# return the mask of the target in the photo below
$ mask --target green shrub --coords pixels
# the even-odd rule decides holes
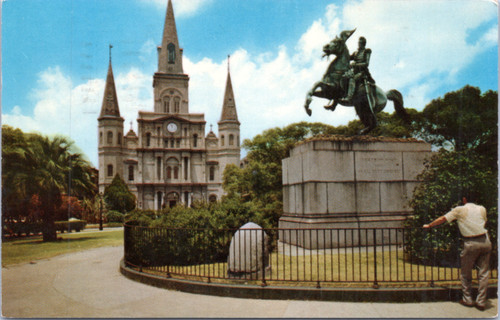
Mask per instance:
[[[61,232],[62,233],[66,231],[70,232],[73,230],[79,232],[84,229],[86,225],[86,221],[82,220],[73,220],[69,221],[57,221],[55,222],[56,230]]]
[[[112,210],[109,211],[104,214],[107,221],[108,222],[116,222],[123,223],[125,218],[125,215],[122,213],[118,211]]]
[[[433,156],[432,160],[426,164],[426,168],[419,178],[423,181],[415,190],[410,204],[413,210],[413,217],[406,221],[407,232],[405,233],[407,246],[406,250],[413,259],[431,264],[440,264],[444,266],[457,264],[460,251],[460,233],[455,222],[450,224],[446,223],[430,230],[421,228],[422,226],[445,214],[459,204],[463,195],[469,195],[476,199],[472,202],[486,206],[488,217],[487,227],[495,250],[497,241],[497,196],[498,192],[496,171],[489,167],[483,157],[471,151],[458,152],[442,150]]]
[[[126,224],[136,226],[127,237],[129,242],[127,261],[137,265],[147,266],[174,265],[186,265],[203,263],[222,262],[227,259],[228,249],[232,234],[229,229],[237,229],[249,221],[260,223],[258,216],[253,213],[251,204],[246,204],[231,200],[211,204],[203,202],[194,203],[192,208],[181,206],[165,209],[157,212],[144,210],[134,210],[126,215]],[[152,228],[140,228],[140,226]]]
[[[117,222],[112,222],[110,223],[106,223],[105,227],[106,226],[108,228],[114,228],[123,227],[123,223]]]
[[[43,222],[14,222],[10,223],[4,223],[3,230],[3,235],[20,236],[25,235],[27,236],[31,234],[36,235],[43,232],[44,224]]]

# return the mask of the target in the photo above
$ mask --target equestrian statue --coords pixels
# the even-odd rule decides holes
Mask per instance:
[[[409,123],[409,117],[404,107],[402,94],[396,90],[392,90],[385,92],[376,85],[368,69],[371,52],[370,48],[366,48],[366,40],[363,36],[359,38],[358,46],[358,50],[351,55],[346,45],[346,40],[354,33],[356,29],[348,31],[342,31],[339,38],[338,36],[323,47],[323,57],[332,55],[336,56],[329,66],[321,81],[316,82],[312,88],[307,94],[304,108],[310,117],[313,111],[309,108],[313,96],[330,100],[329,104],[324,107],[328,110],[334,111],[338,104],[349,107],[354,106],[357,114],[365,128],[360,131],[359,134],[365,134],[374,129],[377,125],[377,121],[376,114],[384,109],[388,100],[393,101],[396,113],[407,123]]]

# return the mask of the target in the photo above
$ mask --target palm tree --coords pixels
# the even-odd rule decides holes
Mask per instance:
[[[43,241],[53,241],[57,239],[54,221],[54,213],[61,204],[62,199],[61,194],[67,192],[69,196],[74,192],[91,192],[95,188],[90,164],[84,160],[81,154],[69,152],[73,144],[64,137],[57,136],[52,139],[38,135],[30,135],[27,139],[27,147],[15,149],[17,163],[11,165],[13,170],[7,174],[12,182],[12,187],[21,199],[29,199],[32,195],[37,194],[40,200],[41,217],[44,223]]]

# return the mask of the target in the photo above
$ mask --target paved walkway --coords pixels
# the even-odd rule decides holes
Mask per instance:
[[[16,265],[2,269],[2,313],[4,317],[35,317],[39,318],[50,317],[108,318],[161,317],[236,317],[265,318],[278,317],[293,318],[300,317],[313,318],[317,317],[364,318],[392,317],[401,318],[488,318],[497,316],[498,299],[491,299],[487,310],[482,312],[472,308],[466,308],[454,302],[412,303],[365,303],[243,299],[198,295],[156,288],[132,281],[122,276],[119,271],[119,263],[123,254],[123,247],[106,247],[38,261],[33,264]]]

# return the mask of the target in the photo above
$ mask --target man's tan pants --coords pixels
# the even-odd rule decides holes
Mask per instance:
[[[469,304],[473,304],[474,302],[471,294],[472,280],[472,270],[475,264],[478,266],[478,294],[476,300],[476,304],[480,306],[485,306],[487,298],[487,287],[490,274],[489,265],[490,258],[492,247],[488,235],[484,235],[476,238],[464,238],[464,248],[461,254],[461,280],[463,296],[464,301]]]

